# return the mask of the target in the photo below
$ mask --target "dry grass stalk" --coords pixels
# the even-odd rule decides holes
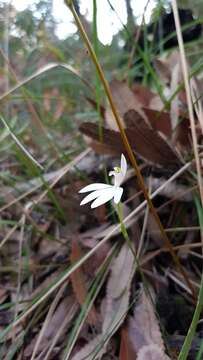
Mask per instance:
[[[189,117],[191,129],[194,153],[195,157],[196,165],[198,180],[199,189],[201,201],[202,207],[203,205],[203,188],[202,184],[201,165],[198,151],[198,147],[197,136],[195,126],[195,121],[192,101],[190,83],[189,78],[189,74],[187,64],[186,57],[181,29],[180,21],[179,17],[177,4],[176,0],[172,0],[172,6],[174,17],[177,35],[178,42],[180,51],[180,56],[183,72],[184,81],[186,93],[187,102],[188,106]]]

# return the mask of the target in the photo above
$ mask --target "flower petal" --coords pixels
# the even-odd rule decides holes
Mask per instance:
[[[121,169],[121,172],[123,176],[123,178],[126,174],[127,170],[127,162],[125,157],[122,153],[121,158],[121,167],[120,165]]]
[[[105,191],[91,204],[91,208],[95,208],[107,202],[113,198],[115,193],[115,189],[116,189],[113,185],[111,188],[105,189]]]
[[[93,192],[89,194],[81,201],[80,205],[84,205],[100,196],[103,196],[101,195],[105,194],[106,189],[102,189],[94,191]]]
[[[114,203],[117,204],[120,202],[123,192],[123,188],[121,187],[117,187],[115,188],[114,199]]]
[[[117,187],[119,187],[121,184],[123,180],[123,178],[124,178],[122,173],[117,173],[116,175],[115,173],[114,181],[114,185]]]
[[[87,192],[92,191],[103,189],[111,187],[112,186],[104,183],[94,183],[89,185],[88,185],[83,188],[79,191],[79,193],[83,193]]]

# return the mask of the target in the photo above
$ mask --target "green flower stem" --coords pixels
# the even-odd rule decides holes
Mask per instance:
[[[135,258],[135,259],[137,263],[137,256],[135,251],[133,247],[130,239],[126,228],[123,222],[123,213],[122,204],[120,201],[117,206],[118,213],[117,211],[119,221],[120,223],[120,228],[124,238],[126,241]]]

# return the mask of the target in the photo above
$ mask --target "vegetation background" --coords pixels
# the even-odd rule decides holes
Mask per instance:
[[[105,90],[93,65],[91,57],[78,31],[62,40],[57,35],[57,22],[53,12],[52,0],[38,0],[23,11],[16,11],[15,2],[0,1],[0,123],[0,179],[1,185],[0,206],[0,330],[0,359],[100,359],[138,360],[159,359],[202,359],[203,351],[201,314],[203,301],[203,288],[201,284],[202,262],[202,218],[201,191],[195,166],[187,176],[182,178],[175,189],[169,189],[170,196],[163,194],[156,200],[155,206],[174,248],[189,281],[189,287],[181,273],[174,265],[161,240],[160,232],[146,210],[137,224],[129,225],[129,235],[139,255],[136,259],[138,270],[134,268],[135,260],[118,230],[115,238],[111,236],[112,226],[118,223],[117,216],[111,206],[103,206],[91,212],[88,208],[81,208],[78,192],[86,183],[107,181],[107,171],[116,159],[120,158],[119,151],[109,152],[108,145],[114,145],[114,138],[108,143],[102,129],[104,113],[108,108]],[[157,105],[157,111],[170,112],[175,95],[180,94],[183,89],[183,78],[177,82],[168,98],[167,92],[174,68],[168,60],[178,45],[166,50],[163,37],[155,43],[151,40],[152,30],[162,15],[171,12],[171,1],[154,1],[149,23],[145,23],[146,6],[143,13],[141,34],[132,9],[132,1],[125,0],[127,19],[125,24],[121,22],[121,29],[113,38],[111,44],[103,45],[98,38],[97,29],[97,1],[93,0],[93,17],[90,22],[80,10],[80,1],[74,0],[74,6],[113,92],[112,81],[118,81],[117,88],[121,93],[120,103],[128,103],[130,95],[124,95],[120,81],[125,81],[128,91],[138,84],[148,100],[152,91],[163,103],[162,109]],[[193,107],[202,100],[203,35],[184,44],[191,78],[198,79],[200,86],[198,99],[193,97]],[[195,122],[198,144],[197,150],[186,129],[186,135],[189,139],[189,148],[179,148],[185,162],[196,160],[195,149],[201,160],[202,143],[201,124],[197,112]],[[182,0],[177,2],[179,8],[192,10],[194,17],[191,25],[203,24],[203,1]],[[167,165],[158,170],[137,151],[140,169],[147,167],[142,175],[146,185],[150,174],[168,181],[165,172]],[[92,151],[78,127],[88,121],[98,126],[97,143],[92,143]],[[134,186],[133,179],[129,178],[126,185],[125,205],[137,191],[139,202],[135,198],[127,210],[127,216],[145,199]],[[175,198],[182,187],[193,196],[188,203]],[[118,16],[116,5],[107,0],[111,13]],[[184,92],[182,106],[187,114],[187,105]],[[98,143],[104,135],[104,142],[98,149]],[[176,35],[176,31],[169,32],[169,38]],[[89,124],[83,131],[88,136]],[[100,247],[100,240],[105,238],[104,245]],[[176,251],[178,246],[182,247],[182,252]],[[167,205],[171,199],[172,206]]]

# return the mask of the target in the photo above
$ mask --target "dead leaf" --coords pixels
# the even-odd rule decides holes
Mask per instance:
[[[102,129],[103,135],[102,143],[99,141],[98,130],[98,126],[95,124],[88,122],[84,122],[86,123],[81,124],[80,129],[81,132],[87,136],[95,140],[96,140],[99,145],[101,144],[111,153],[112,152],[120,154],[124,151],[124,148],[121,137],[119,132],[113,130],[107,129],[103,127]]]
[[[107,145],[104,143],[98,142],[100,141],[93,140],[87,137],[85,137],[85,139],[89,147],[91,147],[93,149],[95,153],[99,154],[104,155],[108,154],[115,155],[118,153],[116,149],[112,147]]]
[[[138,83],[134,83],[131,89],[140,105],[143,107],[148,107],[153,98],[157,95],[154,93],[147,87]]]
[[[113,80],[110,84],[110,87],[111,93],[113,97],[114,102],[118,110],[120,115],[123,117],[123,116],[128,110],[132,109],[136,109],[138,113],[144,117],[146,117],[145,116],[142,110],[142,107],[136,98],[136,97],[129,87],[128,87],[126,83],[117,80]]]
[[[157,95],[153,98],[152,98],[148,106],[150,109],[158,111],[162,111],[164,106],[163,102],[160,97],[161,96]]]
[[[187,149],[189,150],[190,146],[190,137],[191,135],[189,119],[187,117],[183,112],[179,111],[178,112],[178,118],[176,127],[173,131],[172,128],[171,121],[171,117],[170,113],[162,111],[159,111],[144,107],[143,109],[145,113],[147,116],[148,120],[151,125],[155,130],[160,132],[164,135],[165,135],[167,139],[171,139],[173,135],[174,142],[175,144],[180,150],[182,152]],[[175,134],[174,136],[173,134],[174,132],[175,130]]]
[[[144,118],[146,118],[141,105],[131,89],[129,88],[125,82],[122,82],[117,80],[113,80],[110,84],[110,89],[113,99],[114,103],[119,114],[121,118],[121,122],[125,125],[125,122],[123,122],[123,117],[126,112],[131,109],[136,109],[137,112]],[[110,108],[106,109],[105,117],[106,123],[110,129],[117,131],[118,131],[118,128],[113,114]]]
[[[112,299],[116,299],[121,297],[123,292],[128,284],[134,270],[133,266],[134,262],[134,256],[132,252],[132,251],[127,244],[124,244],[115,260],[114,261],[111,267],[111,275],[109,278],[107,285],[107,297],[112,300]]]
[[[165,135],[169,140],[170,138],[172,133],[171,124],[170,114],[167,112],[161,111],[157,111],[149,108],[143,107],[143,109],[147,117],[149,122],[154,130],[158,131]]]
[[[171,84],[171,80],[172,74],[174,68],[177,63],[180,63],[180,55],[179,51],[174,51],[165,59],[158,58],[153,61],[155,68],[158,74],[160,79],[166,86]],[[182,82],[182,78],[180,78],[181,83]]]
[[[139,353],[140,349],[149,345],[156,345],[164,354],[164,345],[158,321],[156,317],[154,308],[145,291],[142,288],[141,290],[138,302],[135,307],[134,316],[130,318],[128,329],[129,333],[129,337],[132,344],[134,350]]]
[[[111,274],[108,281],[107,286],[107,291],[105,301],[105,305],[104,318],[103,322],[102,329],[103,334],[109,334],[109,337],[112,336],[119,327],[124,320],[127,314],[128,307],[130,294],[131,281],[133,276],[136,269],[134,256],[129,246],[125,243],[122,247],[119,254],[112,264],[111,269]]]
[[[125,114],[124,118],[127,125],[128,126],[125,130],[128,140],[132,148],[139,156],[143,158],[148,162],[152,163],[156,166],[169,166],[173,168],[180,164],[180,161],[176,153],[164,138],[158,133],[154,130],[149,127],[139,115],[136,111],[130,110]],[[117,151],[118,154],[122,153],[126,154],[126,152],[120,133],[115,131],[103,128],[103,143],[113,152]],[[99,143],[98,130],[96,124],[89,123],[85,123],[81,125],[80,130],[86,135],[98,141]]]
[[[180,150],[181,152],[186,151],[188,152],[191,148],[191,136],[190,123],[188,117],[187,117],[180,113],[179,121],[177,126],[176,133],[176,139],[177,147],[181,149]]]
[[[127,125],[126,134],[131,145],[136,152],[145,159],[153,163],[158,166],[159,165],[164,166],[167,164],[173,166],[176,164],[180,163],[177,155],[173,149],[169,144],[165,138],[159,133],[152,129],[142,120],[138,118],[134,110],[130,110],[125,114],[124,118]]]
[[[167,62],[162,59],[160,59],[156,58],[155,60],[154,58],[153,64],[161,82],[165,84],[165,85],[169,85],[170,84],[171,76],[171,72],[169,67],[167,63]]]
[[[120,326],[124,320],[127,314],[130,294],[130,290],[131,282],[133,276],[136,268],[134,261],[134,256],[126,243],[122,247],[119,254],[114,261],[111,267],[111,274],[108,281],[107,288],[106,298],[102,303],[102,314],[103,320],[102,329],[102,333],[98,335],[79,352],[74,356],[72,360],[78,360],[86,358],[86,359],[91,360],[94,354],[95,355],[94,359],[101,359],[102,355],[105,353],[109,342],[114,334]]]
[[[142,347],[139,351],[138,353],[137,360],[170,360],[170,358],[160,349],[158,345],[154,344],[150,344],[152,345],[147,345]]]
[[[80,305],[83,305],[87,296],[87,294],[86,283],[80,266],[79,268],[74,271],[70,276],[73,289],[74,292],[77,300]],[[82,256],[82,255],[80,247],[78,242],[75,238],[72,242],[72,250],[70,258],[72,264],[74,264],[83,257]],[[89,312],[87,319],[88,321],[91,325],[96,324],[97,320],[97,316],[95,307],[93,305],[91,309]]]

